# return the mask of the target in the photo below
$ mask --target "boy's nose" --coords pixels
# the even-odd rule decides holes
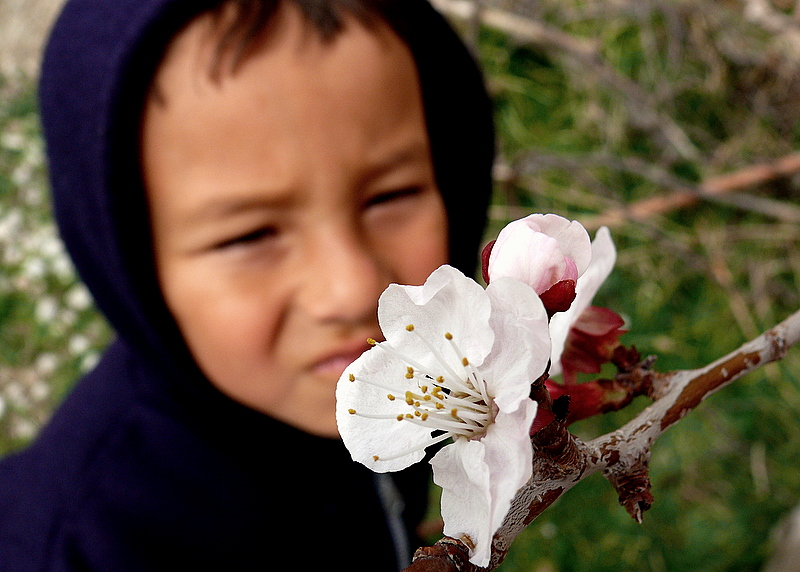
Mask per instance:
[[[376,320],[377,300],[382,292],[391,281],[388,270],[383,268],[380,259],[367,243],[354,233],[339,232],[329,234],[314,245],[315,252],[310,258],[312,262],[305,271],[304,305],[311,316],[318,321],[360,324],[371,322]]]

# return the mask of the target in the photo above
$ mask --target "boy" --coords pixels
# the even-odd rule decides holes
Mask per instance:
[[[119,335],[96,369],[82,380],[32,447],[0,464],[0,570],[316,569],[328,564],[355,570],[401,570],[419,541],[413,535],[425,509],[427,480],[424,466],[396,476],[374,475],[352,462],[336,436],[333,390],[342,369],[365,349],[366,337],[378,338],[375,301],[389,282],[421,284],[432,270],[447,261],[471,272],[489,197],[492,144],[490,107],[473,61],[444,21],[423,1],[312,0],[256,1],[141,0],[70,0],[55,27],[45,56],[40,94],[57,217],[65,241],[80,273]]]

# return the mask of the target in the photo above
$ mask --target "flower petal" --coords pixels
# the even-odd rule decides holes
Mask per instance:
[[[434,472],[434,482],[442,487],[441,512],[445,523],[444,534],[454,538],[462,538],[465,534],[474,547],[471,551],[470,561],[479,566],[487,566],[491,556],[491,543],[494,534],[503,522],[515,494],[528,480],[532,473],[532,449],[527,433],[536,415],[537,404],[528,398],[515,413],[508,415],[499,413],[495,422],[481,439],[469,441],[460,439],[438,452],[431,461]]]
[[[493,533],[499,528],[508,512],[512,500],[516,493],[531,477],[533,451],[529,438],[529,433],[537,412],[538,404],[527,398],[513,414],[499,414],[491,428],[481,440],[486,448],[485,460],[489,464],[491,476],[492,519]]]
[[[482,368],[490,393],[500,410],[509,413],[515,411],[520,403],[529,396],[530,384],[543,374],[551,354],[547,313],[540,299],[530,287],[512,278],[501,278],[490,283],[486,290],[492,304],[491,327],[495,334],[495,345]]]
[[[560,361],[566,339],[572,325],[580,315],[589,305],[600,287],[609,275],[616,261],[616,250],[610,232],[607,227],[601,227],[597,232],[592,243],[592,258],[588,267],[577,283],[575,300],[567,311],[553,315],[550,321],[550,334],[552,342],[550,375],[558,375],[562,370]]]
[[[380,296],[378,312],[379,323],[386,339],[397,349],[406,355],[413,355],[418,362],[432,368],[439,362],[427,344],[451,363],[458,364],[464,356],[475,365],[480,365],[494,344],[494,334],[489,327],[489,317],[492,311],[489,299],[485,291],[479,284],[456,269],[446,265],[434,271],[422,286],[408,286],[392,285]],[[446,332],[451,333],[457,341],[459,349],[466,355],[454,355],[451,344],[443,337]],[[407,325],[413,325],[418,335],[409,335]]]
[[[583,274],[589,264],[592,257],[591,252],[590,239],[587,230],[578,222],[553,214],[545,214],[543,215],[535,215],[541,231],[555,238],[559,243],[564,254],[573,260],[576,264],[579,276]]]
[[[376,472],[398,471],[421,460],[425,453],[423,444],[430,440],[432,429],[414,424],[406,420],[398,421],[396,416],[408,413],[409,409],[404,399],[405,390],[416,390],[416,384],[404,377],[405,364],[393,355],[376,347],[363,354],[346,369],[336,386],[336,416],[338,428],[343,441],[354,460],[363,464]],[[385,458],[401,455],[396,458],[387,460],[375,459],[376,454]],[[375,415],[385,415],[387,419],[375,419]],[[397,399],[391,400],[387,397],[391,392]],[[354,374],[355,381],[350,381],[349,375]],[[404,388],[401,380],[408,382]],[[362,416],[357,413],[364,413],[371,417]],[[394,393],[389,388],[397,387]]]
[[[442,488],[441,511],[444,524],[444,534],[453,538],[464,540],[467,545],[472,545],[470,561],[480,566],[487,566],[491,549],[487,544],[494,532],[491,528],[491,500],[490,471],[485,459],[486,447],[478,440],[457,439],[457,441],[441,449],[430,461],[433,468],[434,482]]]

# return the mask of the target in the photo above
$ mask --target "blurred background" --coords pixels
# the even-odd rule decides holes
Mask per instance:
[[[496,106],[499,146],[491,237],[509,220],[534,212],[553,212],[583,222],[591,231],[608,224],[619,251],[617,267],[595,301],[624,315],[630,331],[622,340],[657,358],[656,370],[697,368],[727,353],[800,307],[800,0],[434,0],[467,40],[483,66]],[[663,436],[654,446],[651,464],[655,504],[638,526],[617,503],[615,491],[599,474],[579,484],[539,518],[517,541],[500,570],[505,572],[746,571],[783,572],[800,570],[800,518],[800,348],[795,347],[781,362],[767,366],[715,394]],[[36,109],[35,82],[40,45],[60,0],[0,0],[0,456],[25,445],[79,375],[92,367],[111,334],[65,256],[50,216],[45,162]],[[627,410],[576,424],[573,431],[586,438],[613,430],[648,404],[642,397]]]

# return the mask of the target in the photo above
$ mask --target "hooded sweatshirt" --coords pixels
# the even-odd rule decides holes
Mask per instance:
[[[217,391],[196,365],[158,288],[139,160],[139,132],[145,92],[168,42],[189,20],[220,2],[205,0],[69,0],[52,30],[41,70],[40,99],[55,211],[61,235],[81,277],[117,334],[96,368],[81,379],[30,447],[0,462],[0,572],[215,570],[318,570],[328,567],[376,571],[403,569],[420,541],[414,534],[428,503],[429,465],[422,463],[394,475],[377,475],[353,461],[340,441],[310,435],[248,408]],[[380,12],[409,47],[417,65],[437,181],[443,195],[449,218],[451,263],[469,275],[473,271],[490,198],[494,143],[490,104],[478,68],[456,34],[425,0],[382,2]]]

